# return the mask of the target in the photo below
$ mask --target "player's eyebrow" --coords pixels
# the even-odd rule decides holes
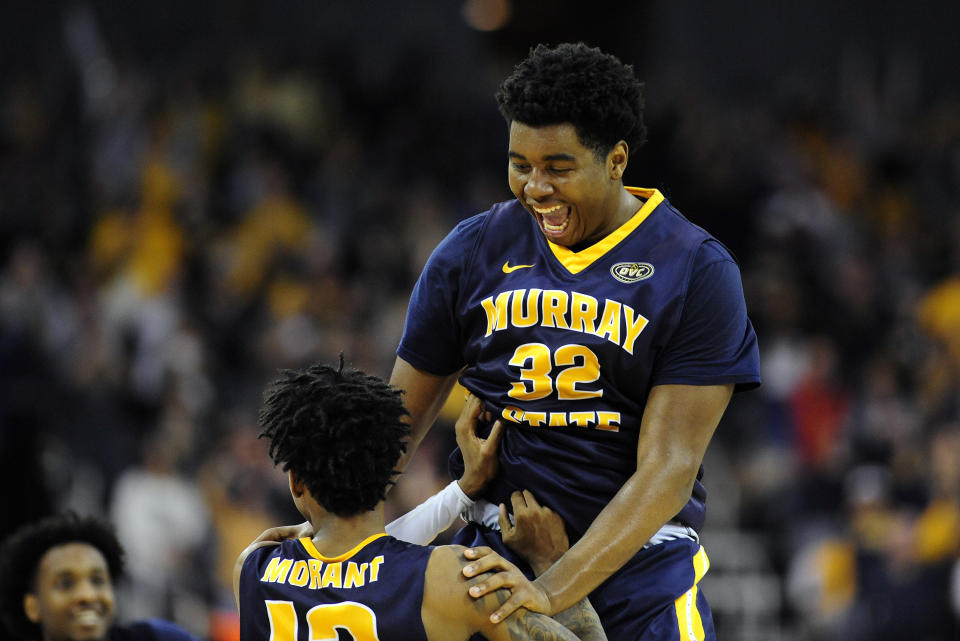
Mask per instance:
[[[550,154],[543,157],[543,160],[548,161],[567,161],[572,162],[576,160],[574,156],[564,153],[559,153],[555,154]],[[514,151],[509,150],[507,155],[511,158],[521,160],[526,160],[526,157]]]

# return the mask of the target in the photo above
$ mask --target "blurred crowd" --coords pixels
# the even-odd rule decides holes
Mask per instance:
[[[307,52],[268,55],[242,45],[213,57],[178,56],[147,69],[105,38],[93,11],[65,11],[52,41],[30,64],[6,65],[0,80],[0,532],[63,507],[110,516],[128,553],[129,577],[120,597],[122,617],[164,616],[213,641],[235,639],[230,573],[236,554],[267,526],[298,522],[283,477],[269,462],[254,423],[263,388],[278,369],[345,357],[348,364],[385,376],[390,372],[410,290],[429,252],[456,222],[510,196],[504,177],[506,131],[491,96],[507,64],[477,41],[438,57],[425,40],[394,49],[348,48],[334,36]],[[648,78],[650,142],[632,157],[627,183],[661,189],[681,211],[729,245],[741,263],[748,305],[760,338],[763,387],[735,398],[708,452],[706,484],[711,493],[705,539],[716,587],[734,587],[749,601],[751,577],[771,580],[771,607],[748,625],[749,605],[720,589],[714,606],[721,638],[831,639],[960,639],[960,97],[921,81],[908,56],[887,59],[853,51],[820,81],[720,94],[703,92],[676,74]],[[390,498],[390,513],[399,514],[446,483],[455,399]],[[469,53],[482,62],[460,68]]]

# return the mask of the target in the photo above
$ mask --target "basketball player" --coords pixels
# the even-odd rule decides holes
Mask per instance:
[[[507,178],[516,198],[461,222],[432,253],[413,292],[391,382],[406,392],[414,447],[425,436],[456,379],[504,422],[498,475],[471,509],[471,523],[459,531],[455,543],[488,546],[521,568],[525,565],[502,544],[497,506],[525,488],[562,517],[573,545],[553,566],[531,583],[514,571],[495,575],[475,587],[481,596],[498,587],[512,588],[511,598],[494,612],[492,620],[504,620],[520,606],[547,614],[562,611],[589,595],[611,640],[714,639],[711,613],[698,585],[709,564],[698,537],[706,515],[701,460],[734,391],[759,385],[757,340],[746,310],[739,270],[726,247],[689,221],[657,190],[623,186],[624,170],[645,139],[642,86],[629,67],[613,56],[582,44],[536,47],[500,86],[496,98],[509,127]],[[497,566],[498,558],[489,555],[464,571],[468,575]],[[463,467],[456,456],[452,460],[454,476]]]
[[[9,536],[0,547],[0,617],[8,634],[0,634],[1,638],[14,638],[26,641],[198,641],[175,623],[157,619],[150,619],[121,624],[115,623],[116,605],[114,587],[124,570],[124,552],[111,524],[98,518],[67,512],[24,525]]]
[[[553,618],[519,609],[499,624],[491,623],[489,615],[507,594],[491,594],[475,602],[466,592],[471,583],[460,570],[466,564],[461,547],[426,547],[401,541],[384,532],[383,501],[410,432],[400,392],[381,380],[355,370],[344,371],[342,358],[339,369],[319,364],[302,371],[285,371],[268,391],[260,415],[261,435],[270,439],[269,456],[288,473],[292,499],[313,528],[313,536],[279,542],[257,541],[240,555],[235,570],[235,586],[240,614],[241,640],[304,641],[315,639],[465,641],[478,632],[492,641],[521,638],[606,640],[595,612],[585,599]]]

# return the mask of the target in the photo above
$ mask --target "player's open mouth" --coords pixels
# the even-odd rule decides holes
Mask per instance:
[[[560,235],[566,230],[569,224],[569,217],[570,211],[568,207],[559,204],[548,207],[543,207],[531,206],[541,223],[543,229],[549,235]]]
[[[95,627],[101,625],[104,620],[104,615],[103,613],[93,609],[84,609],[84,610],[74,613],[73,618],[75,623],[82,627]]]

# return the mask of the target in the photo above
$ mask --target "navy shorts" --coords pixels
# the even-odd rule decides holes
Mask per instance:
[[[710,609],[698,584],[710,565],[702,545],[690,539],[675,539],[645,548],[589,595],[590,601],[598,613],[609,641],[717,641]],[[503,544],[499,532],[470,522],[455,535],[453,543],[470,547],[486,545],[520,567],[532,579],[530,567]]]

